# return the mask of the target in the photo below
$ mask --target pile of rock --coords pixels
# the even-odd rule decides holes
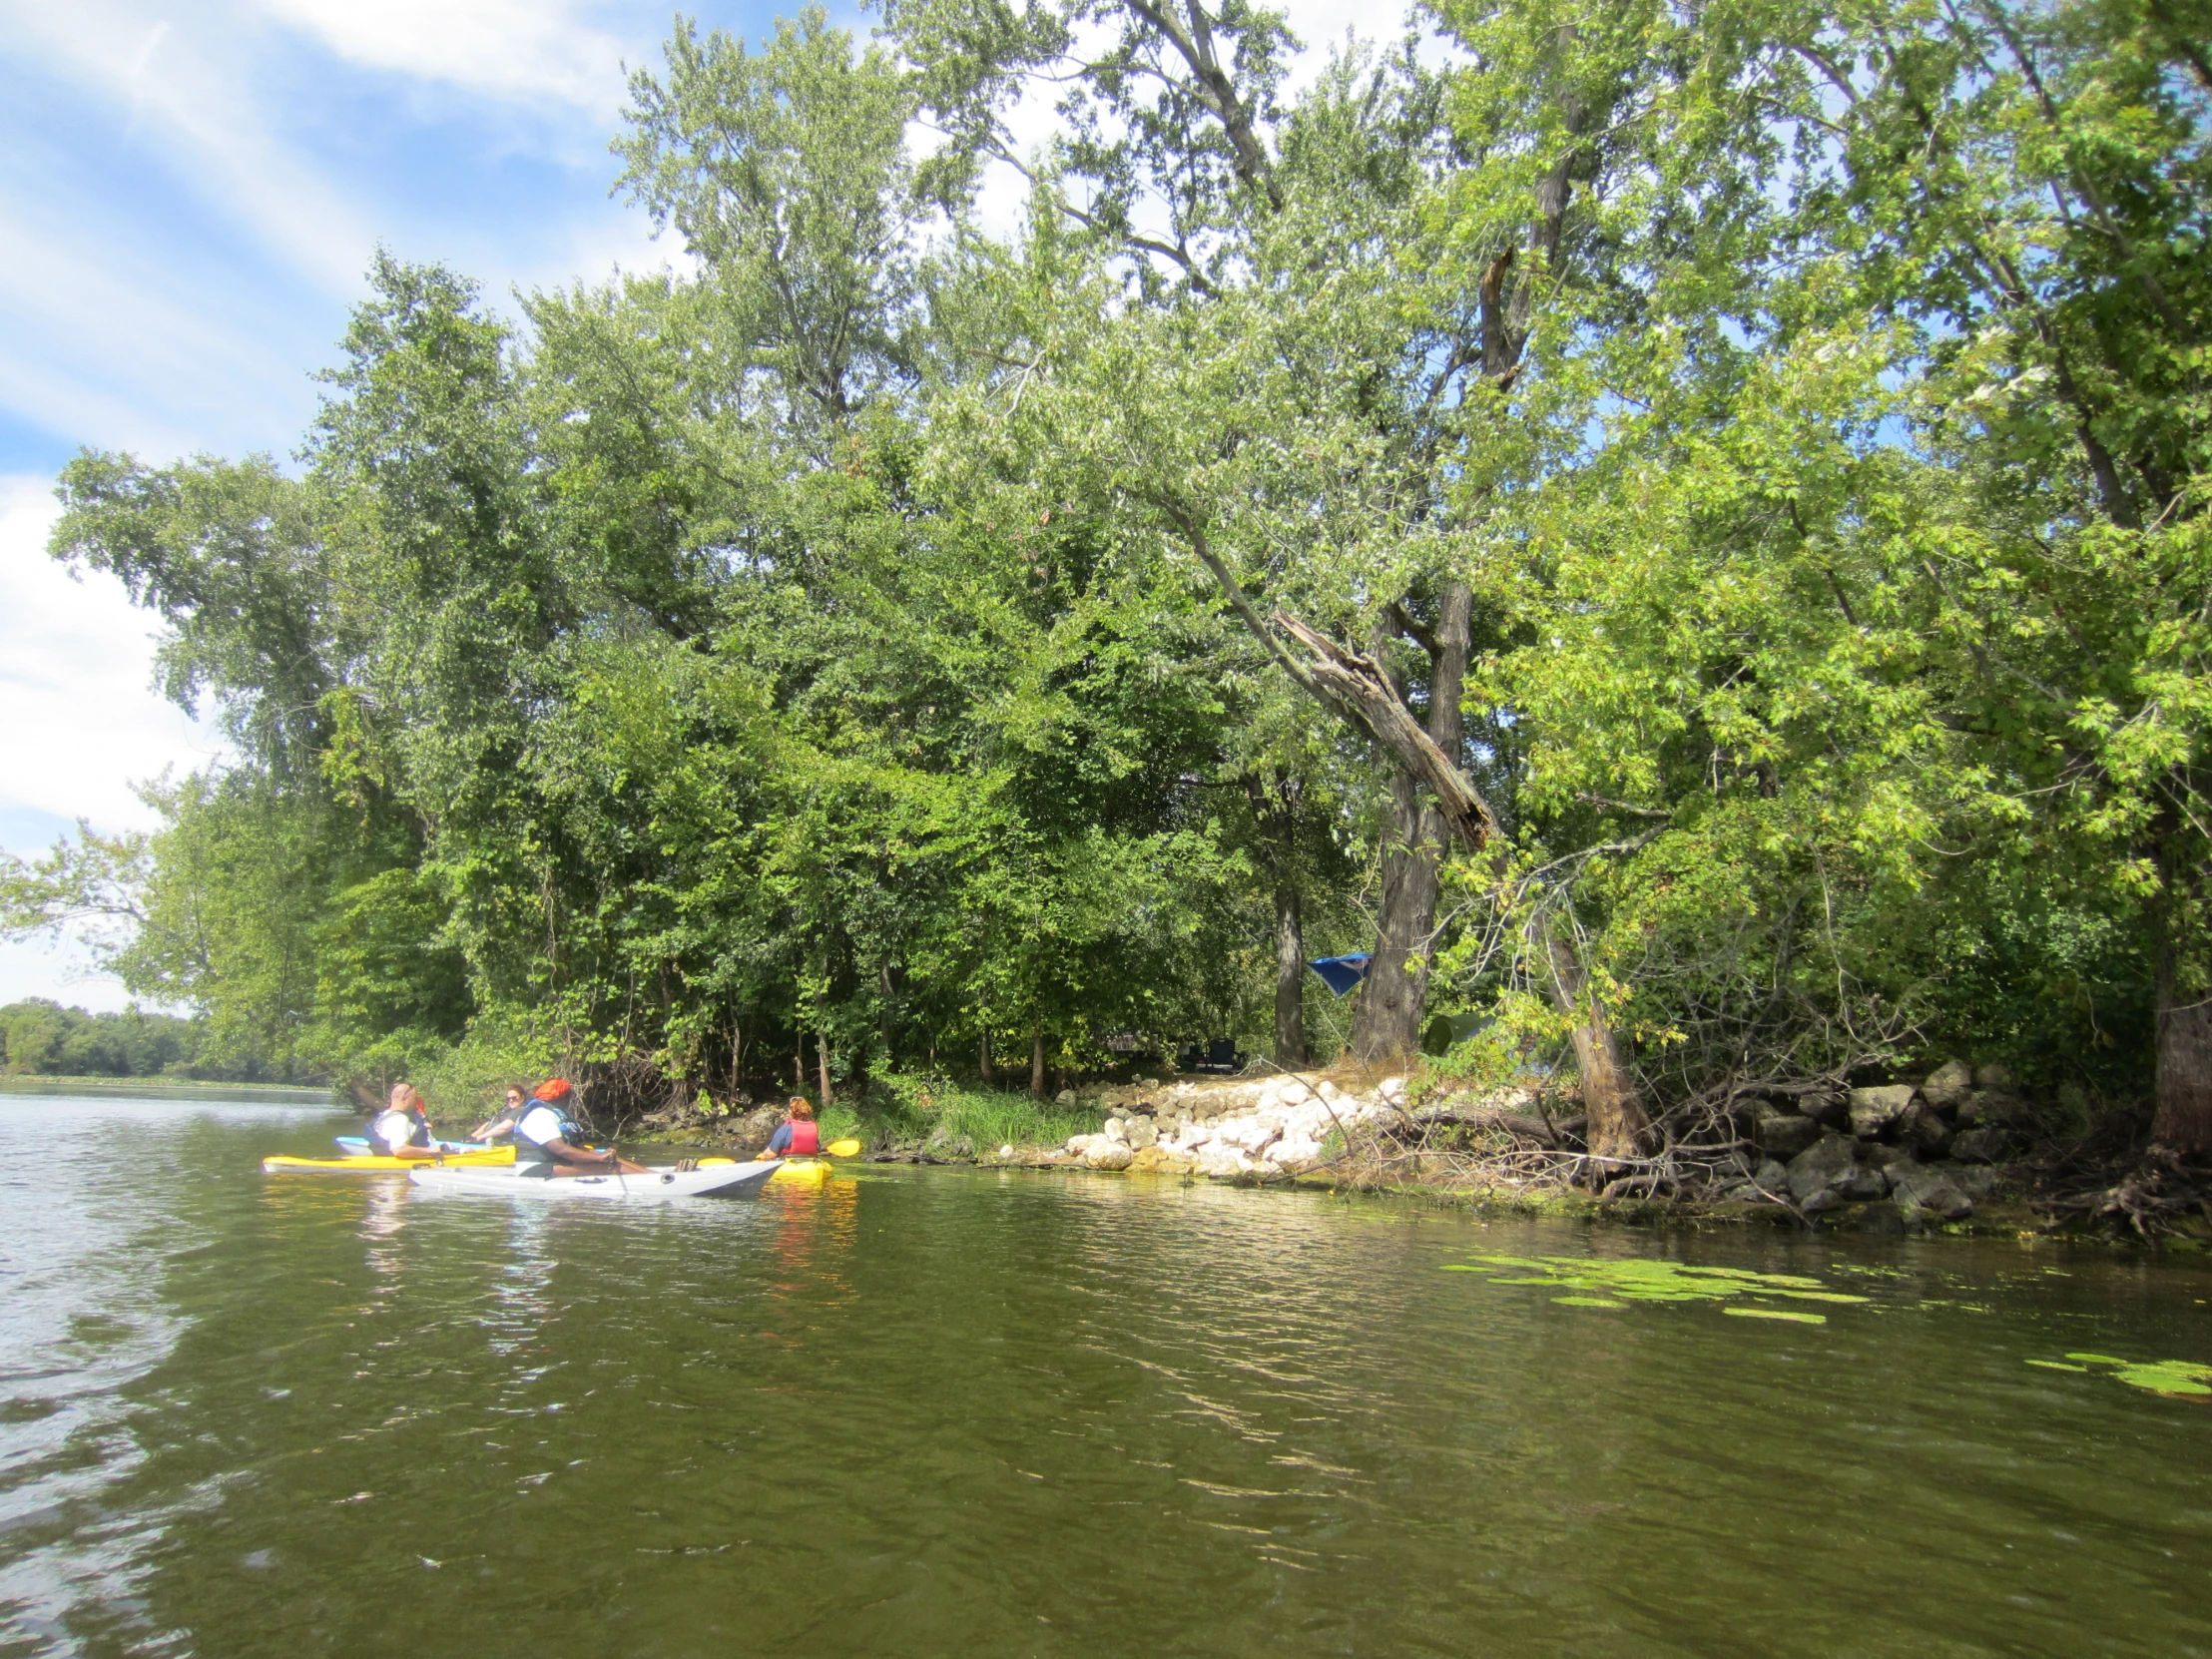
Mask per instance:
[[[1907,1082],[1856,1089],[1809,1089],[1770,1096],[1761,1102],[1754,1133],[1764,1159],[1749,1177],[1720,1195],[1725,1201],[1760,1202],[1784,1198],[1808,1215],[1854,1204],[1888,1202],[1908,1228],[1963,1219],[1995,1184],[1994,1165],[2014,1154],[2031,1113],[2000,1066],[1974,1070],[1953,1060],[1917,1085]]]
[[[1048,1161],[1104,1170],[1147,1170],[1221,1178],[1280,1179],[1315,1168],[1331,1135],[1360,1126],[1405,1122],[1404,1078],[1385,1078],[1370,1093],[1352,1093],[1328,1078],[1289,1074],[1261,1081],[1225,1085],[1171,1084],[1146,1079],[1109,1093],[1102,1102],[1109,1115],[1100,1133],[1074,1136]]]

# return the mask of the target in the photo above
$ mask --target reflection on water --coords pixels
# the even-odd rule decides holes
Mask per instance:
[[[0,1653],[765,1655],[2212,1654],[2212,1507],[2201,1495],[2212,1407],[2030,1363],[2077,1353],[2208,1361],[2204,1270],[2134,1258],[1950,1242],[1686,1237],[1479,1222],[1398,1205],[1110,1178],[863,1169],[821,1189],[772,1187],[760,1203],[618,1206],[416,1200],[402,1179],[262,1178],[263,1153],[315,1150],[331,1126],[320,1116],[102,1102],[0,1121]],[[1815,1302],[1820,1326],[1730,1317],[1742,1297],[1670,1297],[1716,1269],[1763,1274],[1766,1289],[1866,1298]]]

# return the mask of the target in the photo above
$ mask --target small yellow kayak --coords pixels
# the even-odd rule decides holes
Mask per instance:
[[[360,1173],[403,1172],[425,1167],[477,1168],[513,1165],[515,1149],[510,1145],[434,1158],[401,1158],[377,1155],[365,1155],[327,1159],[276,1156],[265,1158],[262,1167],[266,1173]]]
[[[825,1160],[799,1158],[779,1161],[771,1178],[771,1182],[794,1185],[821,1186],[830,1178],[831,1166]],[[727,1158],[711,1157],[698,1160],[701,1168],[736,1162]]]

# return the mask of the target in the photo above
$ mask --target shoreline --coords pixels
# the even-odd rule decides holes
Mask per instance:
[[[202,1080],[100,1076],[74,1077],[23,1075],[0,1077],[0,1095],[43,1096],[66,1095],[191,1100],[223,1100],[290,1104],[331,1104],[334,1110],[341,1110],[328,1087],[248,1083],[211,1082]]]
[[[2199,1213],[2193,1173],[2168,1164],[2184,1195],[2149,1215],[2109,1203],[2156,1164],[2145,1157],[2124,1180],[2054,1158],[2033,1134],[2028,1106],[1993,1067],[1982,1077],[1953,1062],[1925,1080],[1860,1088],[1794,1083],[1739,1095],[1706,1141],[1677,1144],[1632,1166],[1597,1166],[1579,1146],[1578,1119],[1555,1119],[1533,1086],[1433,1095],[1415,1079],[1308,1071],[1257,1078],[1141,1079],[1053,1102],[1057,1113],[1097,1125],[1049,1146],[1018,1137],[981,1145],[966,1114],[924,1093],[887,1111],[844,1107],[837,1117],[866,1143],[864,1160],[1140,1176],[1402,1197],[1473,1212],[1701,1230],[1770,1226],[1816,1232],[2147,1244],[2189,1255],[2212,1247],[2212,1212]],[[766,1117],[656,1126],[673,1145],[739,1147],[766,1140]]]

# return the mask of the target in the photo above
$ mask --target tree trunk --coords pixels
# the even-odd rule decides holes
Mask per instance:
[[[1277,1066],[1292,1071],[1303,1069],[1309,1062],[1305,1031],[1303,1003],[1305,964],[1300,891],[1295,879],[1280,879],[1276,892],[1277,979],[1275,1001],[1274,1057]]]
[[[831,1105],[830,1056],[826,1032],[818,1034],[818,1051],[820,1096],[818,1109],[825,1111]]]
[[[979,1036],[979,1071],[982,1082],[989,1084],[995,1081],[989,1033],[986,1028]]]
[[[1416,1053],[1445,842],[1455,831],[1473,849],[1486,837],[1460,830],[1421,786],[1432,781],[1432,769],[1401,764],[1392,775],[1389,839],[1384,849],[1378,937],[1355,1011],[1354,1050],[1363,1064],[1402,1064]],[[1460,704],[1470,647],[1471,589],[1453,580],[1443,587],[1431,654],[1428,719],[1420,733],[1429,751],[1447,762],[1467,800],[1480,801],[1456,766],[1464,735]]]
[[[2212,999],[2180,990],[2179,952],[2169,930],[2160,950],[2157,986],[2156,1051],[2156,1110],[2152,1128],[2153,1143],[2175,1151],[2212,1153]]]
[[[1551,965],[1550,983],[1555,1004],[1562,1012],[1581,1016],[1569,1034],[1581,1080],[1586,1122],[1585,1139],[1593,1157],[1609,1162],[1641,1157],[1650,1123],[1601,1004],[1570,943],[1546,925],[1543,940]]]
[[[1041,1100],[1045,1098],[1046,1075],[1045,1058],[1045,1035],[1039,1027],[1034,1031],[1032,1041],[1030,1091],[1034,1099]]]
[[[1359,989],[1354,1022],[1354,1056],[1367,1065],[1395,1065],[1406,1061],[1416,1049],[1429,963],[1428,944],[1438,895],[1442,827],[1441,816],[1426,806],[1418,783],[1401,769],[1390,780],[1391,812],[1382,861],[1381,902],[1371,963]]]

